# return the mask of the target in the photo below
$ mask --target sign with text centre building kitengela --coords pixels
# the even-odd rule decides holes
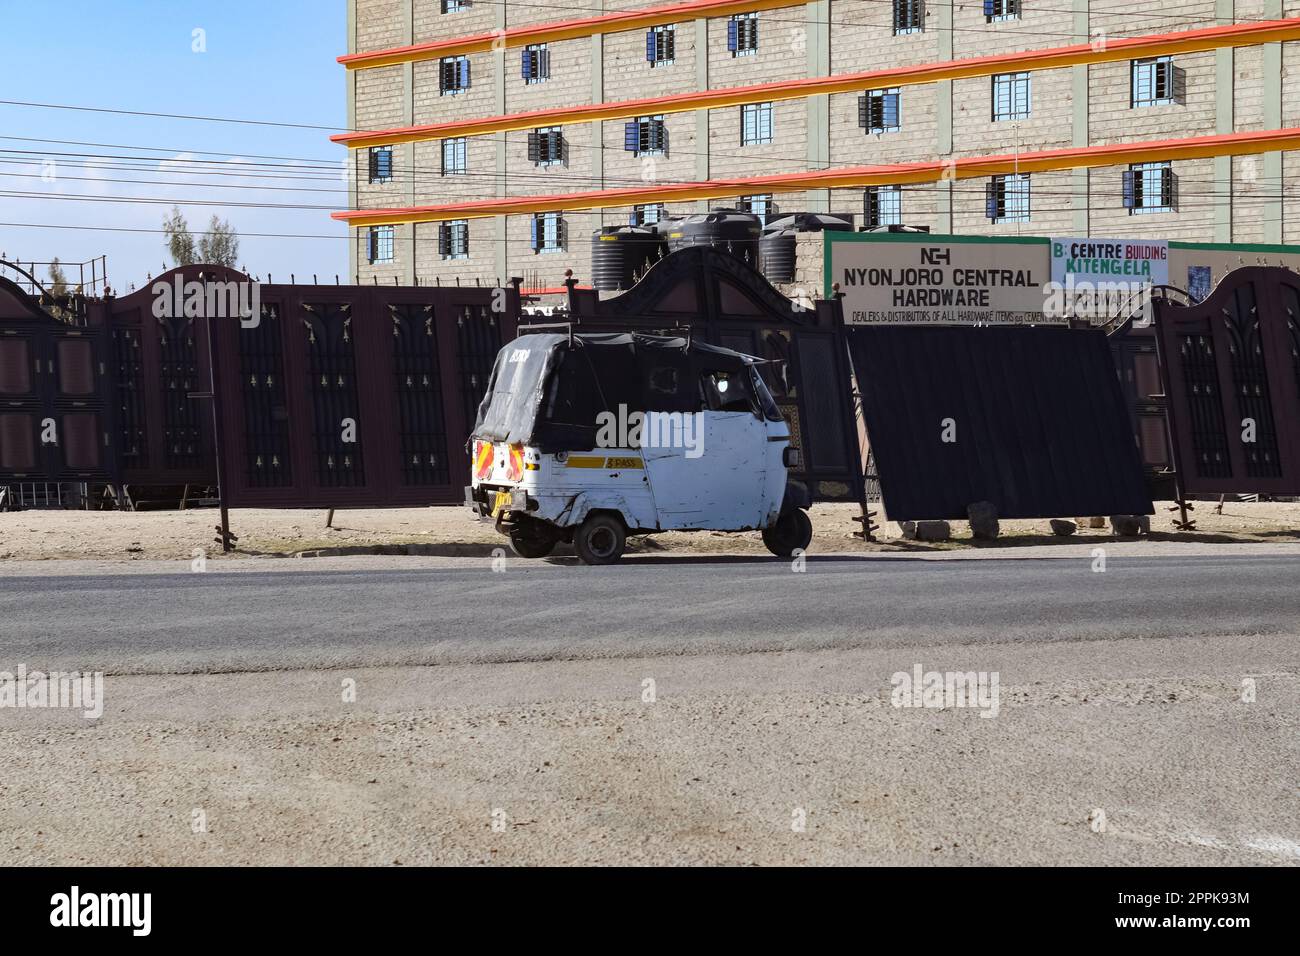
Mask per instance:
[[[1074,237],[1051,239],[1051,285],[1047,310],[1049,314],[1069,316],[1101,322],[1123,313],[1142,310],[1152,287],[1169,284],[1169,245],[1167,240],[1117,239],[1099,239]]]
[[[844,296],[844,313],[846,324],[875,324],[1014,325],[1044,324],[1044,289],[1050,278],[1049,240],[1039,237],[987,237],[943,236],[914,233],[826,233],[829,278]]]

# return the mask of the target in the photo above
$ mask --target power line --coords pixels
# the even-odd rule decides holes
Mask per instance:
[[[196,149],[186,149],[159,147],[143,145],[129,145],[8,135],[0,135],[0,140],[6,140],[26,142],[53,143],[63,145],[91,146],[100,148],[131,149],[168,153],[192,153],[207,155],[260,159],[285,160],[297,162],[317,163],[323,165],[337,164],[338,160],[318,159],[306,159],[299,157],[251,154],[242,152],[226,152]]]
[[[608,177],[601,178],[561,175],[561,182],[557,183],[551,174],[540,172],[531,176],[525,173],[507,174],[506,180],[526,184],[530,181],[542,182],[552,187],[567,186],[571,188],[588,183],[604,187],[620,180],[612,180]],[[246,206],[250,207],[306,209],[323,210],[332,207],[312,206],[301,204],[279,204],[223,203],[207,200],[183,199],[172,197],[164,199],[152,199],[145,197],[139,201],[146,202],[171,202],[179,204]],[[224,184],[192,183],[173,182],[158,182],[156,185],[167,185],[190,186],[201,189],[210,188],[241,188]],[[108,180],[102,177],[75,177],[69,176],[68,179],[82,179],[86,181],[113,181],[147,187],[155,184],[140,180]],[[341,192],[344,190],[314,190],[307,187],[288,186],[284,187],[262,187],[245,185],[244,188],[253,188],[289,191]],[[1227,185],[1213,179],[1203,180],[1185,175],[1179,178],[1180,183],[1206,182],[1214,184],[1215,191],[1222,191]],[[40,194],[32,195],[29,190],[27,194],[11,193],[16,198],[65,198]],[[757,187],[752,184],[737,181],[729,184],[735,185],[738,190],[771,188],[773,187]],[[232,173],[224,171],[218,174],[234,176],[240,178],[256,175],[251,173]],[[210,170],[202,170],[191,173],[182,170],[185,174],[198,175],[210,175],[214,172]],[[663,180],[656,184],[662,186],[669,186],[684,181],[672,180]],[[151,168],[141,169],[134,167],[138,171],[160,174],[165,170]],[[1040,196],[1051,195],[1051,190],[1040,187],[1034,193]],[[452,180],[460,177],[438,177],[443,185],[450,185]],[[625,181],[635,186],[644,186],[645,182],[639,179]],[[475,195],[466,197],[465,201],[474,201],[485,197]],[[120,197],[108,197],[106,201],[127,201]],[[486,178],[494,178],[495,174],[481,174]],[[726,180],[713,180],[720,184],[728,184]],[[909,184],[911,190],[922,184]],[[21,176],[22,174],[0,174],[1,175]],[[75,154],[84,156],[98,154]],[[1256,176],[1256,180],[1267,178]],[[277,175],[269,178],[283,178]],[[257,164],[261,167],[269,164]],[[15,162],[31,162],[24,160]],[[116,159],[117,157],[103,157]],[[7,162],[1,158],[0,162]],[[150,158],[150,162],[156,161]]]
[[[63,230],[109,232],[155,234],[167,234],[167,230],[138,227],[127,227],[63,223],[0,222],[1,227],[16,228],[59,229]],[[342,241],[352,241],[353,237],[349,235],[336,235],[287,233],[240,232],[238,238],[311,239],[324,239]],[[190,230],[191,235],[198,236],[212,235],[212,232],[204,230]]]
[[[337,132],[347,131],[346,127],[296,123],[238,118],[220,117],[198,114],[185,114],[63,104],[57,104],[15,100],[0,100],[0,105],[120,115],[258,126]]]
[[[56,200],[85,200],[89,202],[177,204],[181,206],[223,206],[257,208],[301,209],[307,211],[329,208],[288,203],[222,203],[211,200],[167,199],[142,199],[126,196],[32,195],[0,190],[1,194],[15,199]],[[1186,195],[1180,195],[1177,205],[1171,212],[1179,212],[1222,207],[1230,203],[1235,207],[1266,206],[1288,198],[1284,190],[1277,193],[1257,190],[1248,195],[1222,196],[1215,189],[1193,194],[1192,190],[1180,190],[1180,194],[1192,193],[1193,199],[1188,200]],[[1123,207],[1113,203],[1089,203],[1082,206],[1063,204],[1059,207],[1037,208],[1037,212],[1119,212]],[[1031,190],[1031,199],[1055,198],[1072,199],[1084,196],[1091,198],[1092,190]],[[565,219],[616,219],[608,209],[573,209],[563,212]],[[351,238],[287,233],[246,233],[268,238]],[[938,191],[940,186],[905,185],[905,191]],[[954,186],[953,192],[969,196],[978,195],[984,191]],[[79,229],[84,226],[47,224],[47,228]],[[161,233],[165,230],[127,229],[122,232]],[[694,215],[689,210],[675,215]],[[29,224],[0,224],[5,225],[33,225]],[[845,187],[857,191],[859,187]],[[779,219],[779,211],[772,218]],[[530,213],[512,213],[525,216]]]
[[[284,203],[261,203],[213,200],[162,198],[127,196],[99,196],[75,194],[59,194],[55,195],[16,191],[0,190],[0,196],[16,199],[48,201],[105,202],[112,203],[149,204],[192,206],[216,206],[224,208],[253,208],[301,211],[330,211],[336,207],[331,206]]]
[[[148,186],[186,186],[207,189],[242,189],[270,190],[288,192],[319,192],[336,194],[349,192],[346,188],[325,189],[301,186],[274,186],[250,184],[198,183],[167,181],[148,182],[144,180],[86,176],[80,177],[60,173],[56,179],[61,180],[126,184]],[[0,172],[0,177],[15,178],[44,179],[42,174],[33,173],[29,174],[6,172]]]
[[[598,189],[614,186],[642,187],[647,181],[641,177],[627,177],[580,175],[570,172],[567,166],[547,171],[542,167],[512,171],[485,170],[448,174],[419,167],[409,172],[395,170],[390,182],[396,185],[433,187],[436,183],[442,193],[463,182],[487,181],[503,187],[513,184],[544,186],[557,189],[586,187]],[[106,154],[84,153],[44,153],[40,151],[0,149],[0,163],[9,162],[2,154],[15,153],[37,156],[56,155],[110,160],[127,159],[131,161],[165,162],[169,165],[194,162],[215,163],[222,169],[176,169],[178,173],[195,176],[220,176],[232,178],[249,178],[262,175],[258,173],[230,171],[231,163],[206,160],[178,159],[163,161],[150,157],[119,157]],[[295,180],[325,182],[347,180],[345,168],[339,166],[319,175],[299,172],[306,167],[261,163],[254,167],[295,170],[291,173],[278,173],[263,177],[280,181]],[[843,167],[843,162],[810,164],[790,158],[791,172],[806,169],[831,169]],[[741,161],[769,165],[779,157],[768,156],[738,157]],[[660,186],[694,183],[698,180],[659,179],[651,181]],[[133,171],[161,174],[167,171],[153,167],[132,166]],[[461,200],[468,202],[488,197],[474,193]],[[372,190],[367,198],[380,199],[384,195],[378,190]],[[911,163],[881,164],[904,170]],[[358,187],[382,185],[358,182]],[[720,158],[727,155],[715,151],[712,155]],[[684,151],[688,155],[699,155],[694,151]],[[199,188],[206,184],[194,183]]]

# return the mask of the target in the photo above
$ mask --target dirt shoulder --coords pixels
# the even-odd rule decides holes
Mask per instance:
[[[7,711],[0,730],[7,771],[0,783],[0,864],[683,864],[890,864],[1295,865],[1300,862],[1295,793],[1298,682],[1291,636],[1212,638],[1072,643],[915,647],[564,662],[108,678],[100,720],[65,711]],[[899,709],[891,703],[891,676],[919,663],[930,669],[999,672],[1001,706],[993,720],[963,708]],[[1258,692],[1243,700],[1246,677]]]
[[[286,557],[304,553],[331,556],[368,553],[456,557],[486,555],[506,542],[487,521],[477,521],[462,507],[338,511],[330,528],[323,510],[238,509],[231,513],[231,528],[239,537],[237,557]],[[120,512],[43,511],[0,513],[0,562],[63,559],[119,561],[191,559],[200,549],[211,558],[221,557],[214,540],[219,516],[215,508],[182,511]],[[1001,539],[991,544],[976,544],[964,522],[953,522],[954,540],[940,544],[903,540],[898,523],[880,520],[877,543],[854,538],[856,506],[824,503],[813,508],[814,552],[988,550],[1034,546],[1055,546],[1115,540],[1108,526],[1101,529],[1082,527],[1070,538],[1052,536],[1047,520],[1003,520]],[[1195,532],[1175,532],[1167,503],[1158,503],[1150,540],[1195,544],[1236,543],[1300,543],[1300,503],[1230,503],[1217,515],[1214,502],[1198,502]],[[649,539],[632,539],[631,550],[716,554],[766,553],[758,533],[665,533]]]

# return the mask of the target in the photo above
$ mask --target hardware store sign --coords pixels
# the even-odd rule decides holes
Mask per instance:
[[[1044,323],[1044,287],[1049,278],[1049,240],[1037,238],[1007,240],[909,234],[829,234],[829,277],[843,295],[846,324],[930,324],[963,325]]]

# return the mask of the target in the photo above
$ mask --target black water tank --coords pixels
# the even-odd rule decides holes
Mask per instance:
[[[799,233],[830,231],[852,231],[852,217],[833,214],[801,212],[784,215],[772,221],[762,232],[759,249],[761,273],[772,283],[788,283],[794,281],[796,272],[797,238]]]
[[[592,234],[592,275],[593,287],[599,291],[620,291],[630,289],[649,267],[659,260],[664,253],[664,242],[651,227],[623,225],[604,227]]]
[[[770,283],[788,283],[794,280],[796,268],[798,230],[788,227],[779,229],[768,228],[763,231],[760,241],[760,271]]]
[[[863,227],[860,231],[864,232],[883,233],[929,233],[931,228],[927,225],[919,225],[891,224],[891,225],[872,227]]]
[[[776,229],[793,228],[800,232],[841,231],[853,231],[853,215],[844,214],[809,212],[796,212],[781,215],[767,223],[766,229]]]
[[[666,242],[670,252],[698,245],[707,245],[740,258],[754,268],[758,268],[758,251],[762,220],[753,214],[727,209],[718,209],[711,212],[677,218],[660,222],[656,227],[659,234]]]

